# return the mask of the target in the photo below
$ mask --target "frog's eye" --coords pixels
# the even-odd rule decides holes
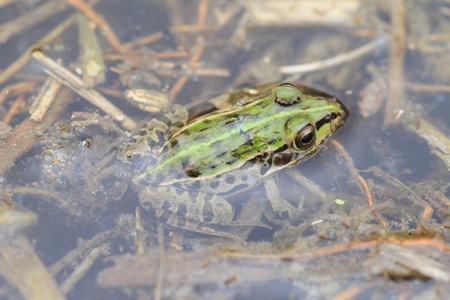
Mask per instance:
[[[309,147],[314,143],[316,138],[315,129],[313,125],[309,124],[305,126],[298,132],[294,142],[295,147],[301,150],[307,149]]]
[[[278,86],[283,87],[290,87],[298,90],[298,87],[292,83],[288,82],[283,82],[285,83],[282,83]]]
[[[304,95],[302,93],[298,88],[298,87],[291,83],[284,83],[280,85],[272,90],[272,95],[275,102],[283,106],[287,107],[300,102],[304,99]]]

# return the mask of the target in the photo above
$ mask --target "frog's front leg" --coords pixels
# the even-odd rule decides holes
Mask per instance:
[[[132,139],[128,142],[124,143],[117,153],[117,158],[123,162],[127,163],[131,159],[139,155],[144,155],[151,152],[152,148],[156,145],[161,144],[162,142],[159,136],[165,134],[169,130],[169,126],[167,124],[156,119],[152,119],[147,125],[140,129],[140,130],[137,134],[133,135]]]
[[[226,237],[238,240],[245,243],[242,239],[234,235],[221,231],[211,228],[215,225],[226,226],[245,226],[250,224],[239,222],[233,222],[234,214],[234,207],[221,197],[210,193],[189,191],[173,187],[162,187],[156,188],[148,187],[141,190],[139,194],[139,198],[141,206],[148,210],[154,210],[157,217],[173,227],[206,234]],[[252,222],[252,226],[259,225]]]
[[[287,214],[290,220],[297,220],[301,215],[301,210],[297,208],[283,198],[278,187],[275,179],[272,179],[264,181],[264,187],[268,198],[274,212],[278,214],[279,216],[283,217],[283,215]]]

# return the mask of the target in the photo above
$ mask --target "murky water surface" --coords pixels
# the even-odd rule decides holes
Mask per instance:
[[[4,1],[0,10],[0,173],[0,299],[174,299],[225,299],[374,298],[433,299],[450,295],[449,217],[450,213],[450,118],[450,68],[450,3],[446,1],[279,1],[98,1],[90,8],[80,1]],[[163,131],[156,131],[149,145],[133,153],[133,159],[122,155],[141,129],[156,120],[178,121],[172,108],[188,109],[193,120],[214,107],[208,100],[244,89],[245,97],[257,91],[248,89],[268,83],[287,81],[316,89],[339,98],[351,115],[323,149],[311,159],[267,176],[250,188],[234,187],[233,192],[218,195],[232,208],[232,223],[220,225],[205,221],[215,216],[204,212],[204,221],[193,220],[185,215],[196,206],[184,203],[187,192],[179,189],[173,194],[155,193],[143,200],[143,187],[134,178],[159,162],[158,144],[164,137]],[[155,203],[164,196],[178,206],[159,207]],[[145,106],[132,96],[145,90]],[[208,204],[209,194],[192,202]]]

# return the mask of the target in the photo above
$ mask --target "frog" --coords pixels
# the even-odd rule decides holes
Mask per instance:
[[[234,207],[228,199],[234,195],[252,188],[283,169],[296,165],[312,157],[325,146],[327,140],[343,125],[349,114],[345,106],[336,98],[321,92],[288,82],[264,85],[256,89],[247,89],[230,95],[213,98],[210,106],[215,108],[204,109],[190,118],[186,109],[176,104],[165,111],[160,111],[160,118],[154,118],[139,130],[136,135],[119,150],[118,158],[125,162],[132,162],[137,156],[141,159],[132,183],[139,195],[140,204],[145,210],[153,211],[156,216],[170,226],[211,235],[237,238],[222,229],[231,226],[254,226],[271,227],[261,222],[236,220]]]

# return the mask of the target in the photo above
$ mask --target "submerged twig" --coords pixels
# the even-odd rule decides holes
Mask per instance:
[[[166,270],[166,253],[164,243],[164,230],[162,224],[159,222],[157,230],[158,234],[158,254],[159,260],[157,277],[155,289],[154,294],[154,299],[156,300],[160,300],[162,297],[163,285],[164,277]]]
[[[413,200],[414,198],[414,203],[419,205],[424,208],[421,219],[424,221],[429,221],[429,219],[433,210],[433,208],[424,200],[416,193],[410,188],[397,178],[385,172],[379,168],[375,166],[373,166],[366,170],[361,171],[364,172],[371,172],[377,176],[381,177],[384,180],[392,184],[399,185],[406,189],[413,197],[410,199]]]
[[[406,40],[405,29],[405,9],[404,0],[394,0],[391,2],[392,6],[391,25],[393,38],[392,39],[389,61],[389,76],[388,74],[389,89],[388,96],[385,108],[384,125],[388,125],[398,120],[405,110],[406,104],[404,90],[404,78],[403,74],[405,45]]]
[[[141,46],[149,44],[159,40],[163,38],[165,34],[161,31],[159,31],[154,33],[123,44],[124,49],[129,49],[133,48],[137,46]],[[213,30],[214,28],[208,25],[193,24],[191,25],[186,25],[176,26],[168,29],[171,34],[183,33],[190,32],[196,32]]]
[[[349,52],[336,56],[332,58],[307,64],[283,66],[279,67],[278,71],[283,74],[297,74],[304,73],[321,70],[337,66],[351,61],[355,59],[363,56],[384,45],[384,39],[373,41],[363,46]]]
[[[62,195],[52,191],[38,187],[28,186],[22,187],[14,187],[11,191],[12,194],[29,194],[35,196],[39,195],[44,197],[47,199],[52,199],[58,202],[61,208],[67,212],[74,216],[80,216],[80,211],[68,202]]]
[[[57,27],[50,31],[50,32],[37,42],[33,43],[30,47],[25,50],[19,58],[15,61],[6,69],[0,73],[0,85],[6,81],[14,74],[22,68],[28,61],[33,50],[40,47],[44,44],[48,43],[57,37],[69,27],[73,24],[75,20],[76,14],[72,14],[72,15],[59,24]],[[92,5],[96,4],[99,0],[93,0],[88,3]]]
[[[51,104],[60,90],[61,84],[57,81],[49,77],[45,82],[40,91],[38,95],[29,108],[30,118],[35,121],[41,121],[43,117],[49,108]]]
[[[80,257],[87,251],[96,247],[101,244],[114,238],[121,234],[122,232],[120,228],[114,228],[116,229],[107,230],[100,233],[96,235],[89,240],[84,242],[85,243],[80,244],[74,249],[70,251],[63,257],[57,261],[49,267],[49,272],[54,276],[58,274],[62,269],[71,264]]]
[[[448,85],[437,85],[425,84],[411,83],[407,83],[406,86],[409,89],[417,91],[439,92],[441,92],[450,93],[450,86]]]
[[[65,1],[74,7],[79,10],[96,24],[98,25],[100,29],[104,32],[107,39],[110,44],[116,51],[121,52],[124,50],[119,39],[106,21],[92,9],[90,5],[86,4],[83,0],[63,0]]]
[[[390,260],[410,270],[412,270],[429,278],[446,282],[450,282],[450,272],[448,268],[448,264],[444,264],[430,254],[422,253],[415,249],[407,248],[407,247],[390,243],[384,243],[380,245],[380,253],[385,259]]]
[[[8,97],[12,97],[21,94],[30,90],[34,88],[38,83],[34,82],[21,82],[15,84],[9,85],[3,88],[0,92],[0,104],[2,104]]]
[[[10,21],[6,23],[0,24],[0,44],[7,42],[10,38],[33,26],[34,26],[54,15],[67,8],[67,4],[59,1],[46,1],[46,2],[32,10],[29,11]]]
[[[170,103],[174,103],[177,95],[181,90],[187,81],[187,78],[188,77],[184,76],[179,78],[172,88],[169,94]],[[198,43],[198,47],[196,51],[192,57],[190,58],[189,63],[190,66],[196,63],[200,58],[203,52],[204,48],[203,41],[199,41]]]
[[[54,280],[48,273],[42,262],[34,251],[33,247],[25,237],[19,236],[13,241],[8,242],[2,241],[0,244],[0,272],[5,279],[12,285],[17,288],[25,299],[50,299],[61,300],[65,299],[58,288]]]
[[[74,287],[79,280],[88,272],[90,268],[98,257],[106,252],[109,248],[109,244],[105,243],[100,246],[93,249],[77,267],[69,277],[60,285],[60,289],[62,293],[66,294],[70,292]]]
[[[406,128],[423,139],[427,142],[432,152],[442,160],[446,164],[448,169],[450,170],[450,140],[448,132],[446,133],[441,132],[437,127],[430,122],[423,118],[422,118],[417,121],[406,126]]]
[[[10,136],[0,141],[0,175],[18,158],[30,149],[37,137],[39,132],[46,130],[53,122],[59,118],[72,97],[72,93],[67,88],[58,95],[57,100],[54,104],[51,109],[42,122],[37,122],[28,118],[26,119],[14,129]]]
[[[16,100],[11,106],[9,110],[5,116],[2,121],[7,124],[11,122],[12,119],[17,112],[19,108],[26,96],[25,94],[22,94],[18,96]]]
[[[95,90],[85,88],[80,78],[51,59],[38,50],[37,50],[32,53],[33,57],[42,63],[47,67],[46,72],[54,78],[71,89],[94,105],[98,107],[108,114],[114,119],[122,124],[125,129],[132,129],[137,125],[131,118],[126,115],[118,108],[110,102],[98,92]]]
[[[360,184],[360,188],[366,193],[369,206],[371,206],[374,204],[372,198],[370,191],[366,182],[363,177],[360,176],[354,165],[353,159],[351,158],[342,146],[342,145],[333,139],[330,139],[330,141],[340,152],[345,158],[346,160],[347,166],[352,173],[358,180]]]

